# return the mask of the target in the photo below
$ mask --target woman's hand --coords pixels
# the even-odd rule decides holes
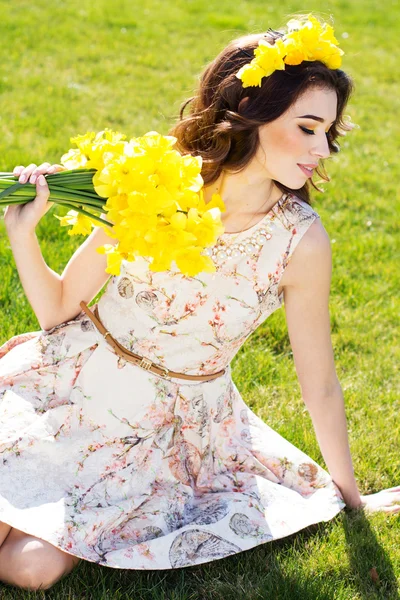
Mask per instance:
[[[47,162],[37,166],[31,163],[28,167],[20,166],[16,166],[13,170],[14,176],[19,177],[19,183],[36,183],[36,195],[35,199],[24,204],[7,205],[4,215],[4,221],[8,233],[13,232],[29,232],[34,231],[38,223],[42,217],[51,207],[54,203],[48,201],[50,193],[46,179],[43,175],[65,170],[67,168],[57,164],[51,165]]]
[[[400,486],[396,486],[396,487],[385,489],[373,494],[361,496],[362,504],[361,508],[367,513],[382,512],[392,514],[400,513]]]

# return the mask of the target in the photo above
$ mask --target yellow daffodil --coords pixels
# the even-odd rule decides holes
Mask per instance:
[[[329,42],[334,45],[339,45],[339,41],[335,38],[333,28],[329,24],[325,24],[323,32],[321,34],[320,38],[321,40]]]
[[[124,141],[121,141],[127,137],[124,134],[106,129],[95,134],[95,132],[88,132],[83,135],[79,135],[71,138],[70,141],[78,146],[78,149],[74,149],[65,154],[61,158],[61,164],[69,169],[86,168],[93,168],[100,171],[104,166],[104,159],[108,154],[111,155],[119,154],[123,148]]]
[[[96,136],[95,132],[88,132],[83,135],[78,135],[74,137],[70,138],[71,143],[76,144],[81,153],[84,154],[88,158],[90,157],[92,145],[94,140]]]
[[[277,42],[272,45],[264,40],[260,40],[259,45],[254,52],[256,58],[256,62],[259,67],[264,70],[266,75],[269,75],[276,70],[283,70],[285,67],[282,54],[282,45]]]
[[[322,31],[322,27],[318,20],[313,17],[309,15],[308,19],[300,28],[297,34],[301,42],[302,46],[306,49],[309,56],[311,57],[313,52],[317,45]]]
[[[236,74],[237,78],[241,79],[243,87],[256,86],[262,87],[262,78],[270,75],[277,70],[284,70],[286,65],[298,65],[305,61],[312,61],[319,60],[332,69],[338,69],[341,65],[341,57],[344,53],[338,46],[338,42],[334,35],[333,28],[328,24],[323,24],[310,13],[305,20],[293,18],[288,21],[286,34],[279,38],[272,44],[263,39],[259,41],[258,46],[254,51],[254,60],[242,66]]]
[[[70,210],[64,217],[59,217],[58,215],[54,215],[60,220],[60,226],[72,226],[72,228],[68,231],[68,235],[89,235],[92,230],[94,225],[92,220],[88,217],[74,210]]]
[[[320,60],[330,68],[333,69],[341,68],[342,60],[341,56],[345,53],[341,49],[331,44],[324,46],[321,50],[321,56]]]
[[[261,82],[262,78],[266,76],[266,72],[253,61],[250,63],[245,65],[237,72],[236,77],[242,80],[243,88],[253,86],[257,86],[261,87]]]
[[[86,156],[78,149],[71,149],[62,156],[60,161],[62,165],[69,169],[73,169],[86,168],[88,160]]]
[[[284,60],[285,64],[293,65],[297,65],[304,61],[308,59],[308,56],[303,47],[293,38],[287,38],[284,43],[286,52],[285,60]]]
[[[170,221],[172,226],[178,229],[185,229],[187,224],[187,215],[182,212],[177,212],[171,216]]]
[[[190,276],[194,276],[200,272],[215,272],[215,267],[212,260],[209,256],[202,255],[203,248],[196,246],[189,246],[189,247],[181,250],[176,253],[175,261],[178,268],[183,274]]]
[[[173,136],[163,136],[158,133],[154,131],[150,131],[143,136],[135,139],[135,143],[139,145],[146,153],[149,157],[156,161],[162,159],[167,151],[176,143],[177,139]]]
[[[211,200],[207,203],[204,202],[204,195],[202,189],[199,195],[200,199],[197,207],[199,211],[203,212],[212,208],[218,208],[223,213],[226,209],[225,205],[220,195],[216,193],[212,194]]]
[[[204,183],[203,179],[201,175],[202,163],[202,156],[196,156],[186,155],[181,158],[182,166],[182,170],[181,177],[182,183],[181,185],[186,189],[196,192],[200,190]]]
[[[192,219],[188,220],[187,229],[195,234],[197,239],[198,245],[205,247],[211,246],[224,231],[224,227],[220,220],[220,212],[218,208],[213,208],[203,213],[202,217],[199,223],[197,223],[195,229],[192,225],[193,221]]]
[[[176,151],[167,151],[162,160],[158,161],[156,168],[156,172],[159,178],[159,185],[163,185],[172,193],[178,190],[182,182],[181,168],[182,158],[180,154]]]
[[[120,272],[121,265],[123,258],[122,254],[118,250],[115,246],[108,244],[104,244],[106,245],[100,247],[95,250],[101,254],[106,254],[107,260],[107,265],[106,272],[117,276]]]

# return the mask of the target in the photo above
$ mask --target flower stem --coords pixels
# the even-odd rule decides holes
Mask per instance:
[[[113,227],[113,224],[107,221],[106,221],[95,215],[86,211],[80,207],[77,206],[73,204],[69,204],[68,202],[60,201],[57,204],[71,208],[84,215],[90,218],[110,227]]]

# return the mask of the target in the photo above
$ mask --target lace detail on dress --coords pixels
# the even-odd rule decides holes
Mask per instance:
[[[211,257],[215,264],[228,260],[242,256],[257,256],[263,245],[271,239],[276,227],[274,220],[276,216],[278,208],[286,205],[290,200],[289,195],[285,193],[282,197],[262,219],[253,226],[238,233],[225,233],[220,236],[214,246],[205,249],[203,254]]]

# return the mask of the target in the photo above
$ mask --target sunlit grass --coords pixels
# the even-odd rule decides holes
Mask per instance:
[[[152,129],[165,134],[176,119],[181,101],[191,94],[203,67],[230,39],[246,32],[278,28],[292,13],[314,11],[324,16],[334,15],[336,32],[346,53],[343,65],[356,81],[356,92],[347,112],[360,127],[342,141],[342,152],[325,164],[332,179],[324,194],[315,193],[315,206],[331,238],[334,264],[331,299],[332,334],[338,375],[344,390],[351,448],[357,477],[362,494],[400,484],[399,377],[400,352],[398,343],[399,287],[399,181],[400,97],[398,79],[398,1],[392,0],[382,10],[371,0],[347,0],[270,3],[254,0],[236,2],[187,0],[137,2],[96,0],[0,2],[2,29],[0,85],[0,171],[8,171],[18,164],[56,162],[70,146],[70,136],[111,127],[134,137]],[[173,571],[148,572],[107,569],[86,562],[45,594],[47,598],[132,599],[320,599],[397,598],[396,585],[400,580],[399,519],[378,515],[367,520],[342,514],[335,519],[289,537],[207,565]],[[280,434],[325,466],[299,390],[283,313],[281,309],[258,329],[233,360],[233,377],[247,404]],[[0,225],[0,343],[20,332],[39,330],[38,323],[21,287],[2,220]],[[52,215],[67,212],[53,206],[36,229],[47,264],[60,273],[83,238],[69,236]],[[9,600],[31,596],[0,584],[0,599]],[[375,583],[369,572],[375,566],[380,579]]]

